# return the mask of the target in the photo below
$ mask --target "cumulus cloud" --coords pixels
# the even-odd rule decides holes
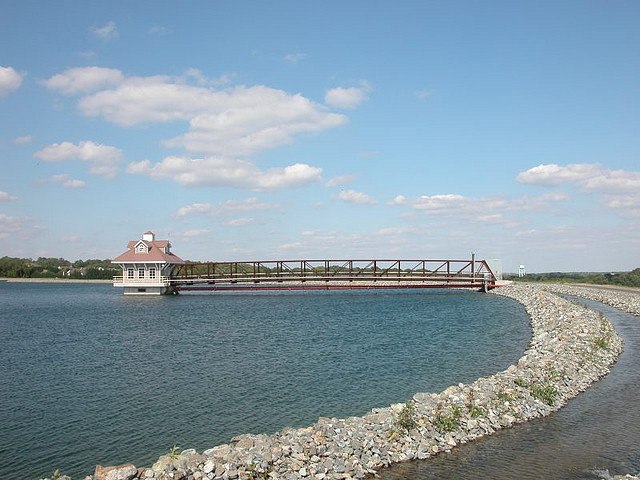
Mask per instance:
[[[109,40],[113,38],[116,38],[119,34],[117,27],[114,21],[108,21],[104,26],[91,28],[90,30],[92,34],[98,38],[105,40]]]
[[[500,224],[508,227],[518,225],[521,216],[513,213],[525,212],[550,211],[556,209],[558,204],[568,199],[568,195],[552,193],[534,197],[528,197],[510,198],[503,196],[469,197],[458,194],[445,194],[427,195],[411,198],[401,195],[396,196],[388,205],[406,208],[434,217],[458,219],[484,224]]]
[[[20,145],[27,144],[31,142],[32,140],[32,136],[28,135],[23,135],[25,136],[20,136],[15,138],[14,141],[15,144]]]
[[[193,215],[198,214],[208,214],[212,213],[213,207],[210,203],[194,203],[189,205],[181,207],[176,213],[177,217],[184,217]]]
[[[155,25],[150,28],[149,28],[147,32],[151,35],[158,36],[165,36],[172,32],[171,31],[171,30],[164,26],[160,25]]]
[[[0,66],[0,96],[5,95],[17,89],[21,86],[23,79],[22,75],[17,72],[14,68],[10,67],[6,67]]]
[[[106,178],[112,178],[118,173],[118,166],[122,158],[122,152],[116,147],[98,144],[91,141],[83,141],[77,144],[69,142],[64,142],[50,145],[41,150],[37,151],[34,155],[35,157],[48,162],[58,162],[72,160],[79,160],[84,161],[90,164],[89,173],[103,176]]]
[[[306,59],[307,55],[303,53],[290,53],[284,56],[285,61],[292,63],[296,63],[305,59]]]
[[[0,239],[4,239],[16,235],[25,234],[37,228],[37,227],[30,225],[31,219],[28,217],[13,217],[0,213]]]
[[[14,196],[9,194],[9,193],[2,191],[0,191],[0,202],[6,202],[13,201],[17,200],[17,197]]]
[[[468,198],[458,194],[442,194],[440,195],[433,195],[429,196],[425,195],[418,197],[413,203],[413,207],[418,210],[427,210],[433,212],[455,209],[460,209],[464,208],[468,205],[470,200]]]
[[[292,143],[298,135],[316,133],[342,125],[348,121],[346,116],[335,113],[299,94],[294,94],[262,85],[229,87],[230,76],[210,81],[198,69],[190,69],[179,77],[159,76],[127,77],[119,70],[96,67],[68,69],[46,80],[45,85],[52,90],[67,94],[79,94],[78,109],[85,116],[104,118],[110,122],[126,127],[152,123],[182,122],[188,125],[185,132],[161,142],[164,147],[182,149],[201,158],[188,158],[180,155],[167,157],[157,163],[147,160],[130,164],[127,171],[147,175],[157,179],[171,179],[184,185],[230,186],[260,190],[265,190],[302,185],[320,180],[321,169],[302,163],[297,163],[284,168],[261,169],[243,159],[265,150]]]
[[[259,85],[251,87],[239,86],[226,89],[217,89],[207,85],[219,84],[222,80],[209,81],[198,70],[192,69],[176,80],[166,76],[134,77],[125,78],[119,70],[95,67],[87,67],[68,70],[45,81],[47,87],[66,94],[77,93],[88,93],[79,100],[78,109],[86,116],[101,117],[125,127],[146,123],[189,121],[189,128],[186,133],[165,141],[164,145],[168,147],[181,147],[188,151],[213,155],[245,156],[263,150],[291,143],[297,134],[318,132],[344,124],[348,119],[343,115],[330,112],[299,94],[290,94],[281,90]],[[198,85],[184,83],[189,79],[194,79]]]
[[[394,199],[388,202],[388,205],[403,205],[407,203],[407,197],[406,197],[403,195],[397,195]]]
[[[200,237],[208,235],[211,231],[208,229],[190,229],[178,234],[179,237],[183,239],[188,239]]]
[[[347,120],[344,116],[327,112],[300,95],[290,95],[284,92],[266,87],[259,86],[250,88],[240,87],[222,95],[226,97],[216,100],[217,105],[210,108],[223,107],[220,112],[203,113],[195,116],[190,120],[190,127],[187,133],[164,142],[165,147],[184,147],[187,151],[214,155],[245,156],[291,143],[296,134],[316,132],[342,125]]]
[[[417,98],[424,101],[430,98],[432,94],[429,90],[422,90],[416,93]]]
[[[255,219],[251,218],[239,218],[231,220],[226,224],[233,227],[237,227],[249,225],[255,223]]]
[[[252,212],[269,210],[277,208],[277,205],[262,201],[253,196],[242,200],[228,200],[214,205],[210,203],[194,203],[180,208],[176,213],[177,216],[182,217],[201,214],[207,215],[230,214],[236,214],[240,212]]]
[[[517,177],[517,181],[521,183],[546,186],[555,186],[563,184],[574,184],[579,188],[586,191],[609,192],[634,191],[640,190],[640,171],[613,170],[605,168],[597,164],[569,164],[565,166],[554,164],[542,164],[522,172]]]
[[[332,107],[344,109],[352,109],[357,107],[367,98],[367,94],[371,91],[371,88],[367,82],[361,82],[360,87],[352,87],[348,88],[338,87],[328,90],[325,95],[325,103]]]
[[[274,168],[262,170],[252,163],[247,161],[214,157],[195,159],[173,156],[154,164],[148,160],[130,163],[126,169],[129,173],[146,175],[157,180],[172,180],[184,186],[220,186],[260,190],[270,190],[291,187],[297,187],[316,182],[321,180],[321,169],[300,163],[281,168]]]
[[[342,186],[351,182],[355,179],[355,176],[351,175],[339,175],[341,176],[337,176],[333,177],[325,183],[325,186],[329,188],[340,186]]]
[[[339,193],[337,197],[341,200],[348,203],[352,203],[364,205],[366,204],[373,205],[378,203],[375,199],[364,193],[353,190],[344,190]]]
[[[73,189],[80,189],[86,187],[86,182],[76,179],[71,178],[69,174],[60,174],[51,176],[47,179],[41,180],[40,183],[44,183],[61,184],[64,188]]]
[[[116,69],[97,67],[79,67],[69,69],[59,74],[53,76],[43,82],[46,87],[52,90],[58,91],[64,94],[68,94],[89,93],[107,87],[118,85],[124,80],[124,76],[120,71]]]

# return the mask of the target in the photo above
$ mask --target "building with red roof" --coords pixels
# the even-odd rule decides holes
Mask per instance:
[[[171,243],[167,240],[155,240],[154,232],[148,231],[143,234],[141,239],[129,241],[127,245],[127,251],[113,259],[111,263],[119,265],[122,269],[122,276],[114,277],[114,287],[124,287],[124,294],[129,295],[135,294],[140,295],[158,295],[172,293],[173,290],[170,281],[171,274],[176,266],[185,263],[182,259],[171,252]]]

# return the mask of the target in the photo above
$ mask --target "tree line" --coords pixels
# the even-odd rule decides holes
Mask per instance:
[[[518,277],[514,275],[509,276],[505,275],[505,279],[529,282],[570,283],[578,283],[619,286],[636,287],[640,287],[640,267],[628,272],[604,273],[574,272],[569,273],[565,272],[535,273],[532,274],[528,273],[523,277]]]
[[[72,262],[62,258],[56,258],[40,257],[35,260],[28,258],[18,258],[5,256],[0,259],[0,277],[11,278],[60,278],[83,279],[111,279],[112,277],[121,273],[121,269],[111,263],[111,259],[99,259],[79,260]]]

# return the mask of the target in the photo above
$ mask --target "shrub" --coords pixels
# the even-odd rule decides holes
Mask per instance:
[[[411,400],[406,402],[399,414],[396,422],[398,427],[407,431],[414,429],[417,425],[416,418],[415,402]]]

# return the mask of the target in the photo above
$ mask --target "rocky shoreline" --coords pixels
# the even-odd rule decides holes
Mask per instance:
[[[517,284],[497,289],[494,293],[515,299],[524,305],[531,321],[532,337],[529,347],[517,363],[505,370],[467,385],[459,384],[438,393],[418,393],[406,403],[373,409],[368,415],[343,419],[325,418],[306,428],[286,429],[271,435],[243,435],[233,438],[229,444],[219,445],[200,453],[194,450],[174,451],[161,457],[150,468],[138,468],[130,464],[111,467],[97,466],[95,472],[84,480],[130,480],[135,478],[164,480],[239,479],[359,479],[374,475],[380,469],[393,463],[415,459],[424,459],[512,425],[550,414],[609,371],[622,349],[622,342],[604,316],[562,298],[556,294],[578,295],[600,301],[637,315],[640,311],[640,294],[573,287],[526,285]]]

